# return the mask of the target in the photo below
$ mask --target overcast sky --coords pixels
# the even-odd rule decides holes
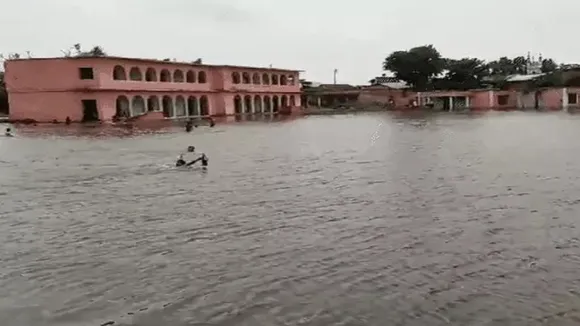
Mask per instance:
[[[338,68],[338,83],[364,83],[381,72],[381,62],[392,51],[432,43],[447,57],[475,56],[485,59],[493,59],[502,55],[512,56],[525,55],[528,51],[539,52],[560,62],[580,62],[580,43],[573,37],[580,28],[580,2],[576,0],[487,0],[483,1],[469,0],[308,0],[82,0],[0,0],[0,53],[31,51],[35,57],[61,55],[60,50],[79,42],[86,48],[101,44],[110,55],[155,58],[173,58],[190,61],[200,57],[207,63],[282,67],[306,70],[302,78],[323,82],[332,82],[333,69]]]

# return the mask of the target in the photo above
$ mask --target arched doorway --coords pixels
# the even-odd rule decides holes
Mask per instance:
[[[244,98],[244,101],[245,113],[250,113],[250,115],[253,111],[252,98],[250,95],[246,95]]]
[[[270,83],[270,76],[266,73],[265,72],[262,76],[262,84],[265,85],[269,85]]]
[[[279,109],[279,100],[278,96],[273,96],[272,101],[272,112],[274,113],[278,113]]]
[[[147,100],[147,109],[149,112],[160,111],[159,104],[159,100],[157,96],[150,96]]]
[[[239,114],[243,113],[243,105],[241,97],[238,95],[236,95],[233,100],[234,102],[234,110],[235,114]]]
[[[289,95],[290,102],[289,100],[290,104],[289,102],[290,107],[294,107],[296,106],[295,97],[296,96],[292,95],[290,97]]]
[[[252,78],[252,83],[257,85],[261,84],[260,75],[257,73],[253,73]]]
[[[119,118],[123,117],[127,118],[131,116],[130,104],[128,98],[122,95],[117,97],[116,104],[116,117]]]
[[[262,113],[262,101],[259,95],[255,95],[254,100],[254,113]]]
[[[192,96],[190,96],[187,101],[188,115],[189,116],[198,116],[200,115],[199,104],[196,97]]]
[[[187,107],[186,109],[186,104],[185,100],[183,96],[180,95],[176,97],[175,106],[175,115],[178,117],[182,117],[186,116],[187,112],[186,113]]]
[[[201,115],[204,116],[209,116],[210,114],[209,100],[208,100],[207,96],[203,95],[205,96],[201,96],[199,103],[200,111]]]
[[[121,66],[117,65],[119,66],[115,66],[113,70],[113,79],[116,80],[126,80],[127,78],[125,69]]]
[[[269,96],[265,96],[264,99],[264,113],[270,113],[272,112],[271,99]]]
[[[156,82],[157,80],[157,75],[155,69],[151,68],[149,68],[146,70],[146,74],[145,77],[146,81],[151,82]]]
[[[278,75],[274,74],[271,77],[271,81],[272,85],[278,85],[279,83]]]
[[[134,96],[132,100],[132,115],[140,115],[145,113],[146,111],[146,107],[144,98],[141,96]]]
[[[171,97],[167,96],[164,96],[162,99],[163,114],[166,118],[171,117],[175,116],[174,115],[173,101]]]
[[[285,75],[281,75],[280,78],[280,84],[283,85],[287,85],[287,77]]]
[[[160,73],[160,81],[163,82],[171,82],[171,76],[170,72],[166,69],[162,69]]]
[[[283,108],[287,108],[288,106],[288,99],[286,95],[283,95],[281,98],[281,107]]]

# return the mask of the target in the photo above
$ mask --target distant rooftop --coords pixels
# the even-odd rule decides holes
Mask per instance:
[[[285,72],[302,72],[305,70],[262,67],[257,67],[233,65],[223,65],[205,64],[193,63],[195,62],[172,61],[159,59],[137,58],[114,56],[71,56],[69,57],[54,57],[32,58],[6,59],[6,62],[13,61],[25,61],[58,60],[101,60],[124,61],[147,63],[154,64],[168,64],[179,65],[200,66],[222,68],[239,68],[253,70],[267,70]]]
[[[396,77],[388,76],[382,75],[384,76],[380,76],[376,77],[372,80],[371,79],[371,84],[377,86],[383,86],[394,89],[404,89],[409,88],[409,86],[406,82],[398,80]]]
[[[513,82],[530,81],[536,79],[545,75],[544,73],[539,73],[541,74],[530,74],[526,75],[518,74],[510,75],[506,77],[506,81],[509,82]]]

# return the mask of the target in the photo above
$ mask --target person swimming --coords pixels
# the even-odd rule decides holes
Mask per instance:
[[[14,137],[14,134],[13,136],[11,128],[6,128],[4,136],[7,137]]]
[[[194,159],[189,162],[186,161],[184,157],[185,156],[184,154],[180,154],[176,162],[176,167],[187,166],[191,166],[196,163],[200,161],[201,161],[201,163],[204,168],[208,166],[208,160],[207,156],[203,153],[201,153],[201,154],[198,158]],[[195,151],[195,147],[193,146],[188,146],[187,151],[189,153],[194,153]]]

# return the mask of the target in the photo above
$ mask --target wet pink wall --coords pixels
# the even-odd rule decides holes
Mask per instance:
[[[517,92],[511,91],[487,90],[475,90],[471,91],[440,91],[419,93],[422,99],[429,97],[433,98],[440,97],[469,97],[469,103],[468,107],[474,109],[481,109],[485,110],[490,109],[508,109],[517,107]],[[507,96],[507,102],[499,102],[501,96]]]
[[[480,92],[476,92],[472,93],[469,97],[470,103],[469,107],[471,108],[478,109],[486,109],[490,107],[490,95],[489,91],[478,91]]]
[[[69,116],[74,122],[82,120],[82,107],[80,110],[75,106],[69,104],[74,103],[80,103],[84,96],[82,92],[74,92],[57,92],[35,93],[13,93],[9,95],[10,113],[10,120],[16,120],[33,119],[40,122],[50,122],[54,120],[62,122]]]
[[[563,105],[563,88],[554,88],[552,89],[547,89],[541,90],[541,100],[544,108],[551,110],[558,110],[562,109]]]
[[[358,101],[363,104],[371,104],[375,103],[388,104],[391,99],[394,101],[394,107],[404,107],[408,105],[417,98],[417,93],[412,91],[408,91],[389,89],[366,89],[361,91],[359,96]]]

